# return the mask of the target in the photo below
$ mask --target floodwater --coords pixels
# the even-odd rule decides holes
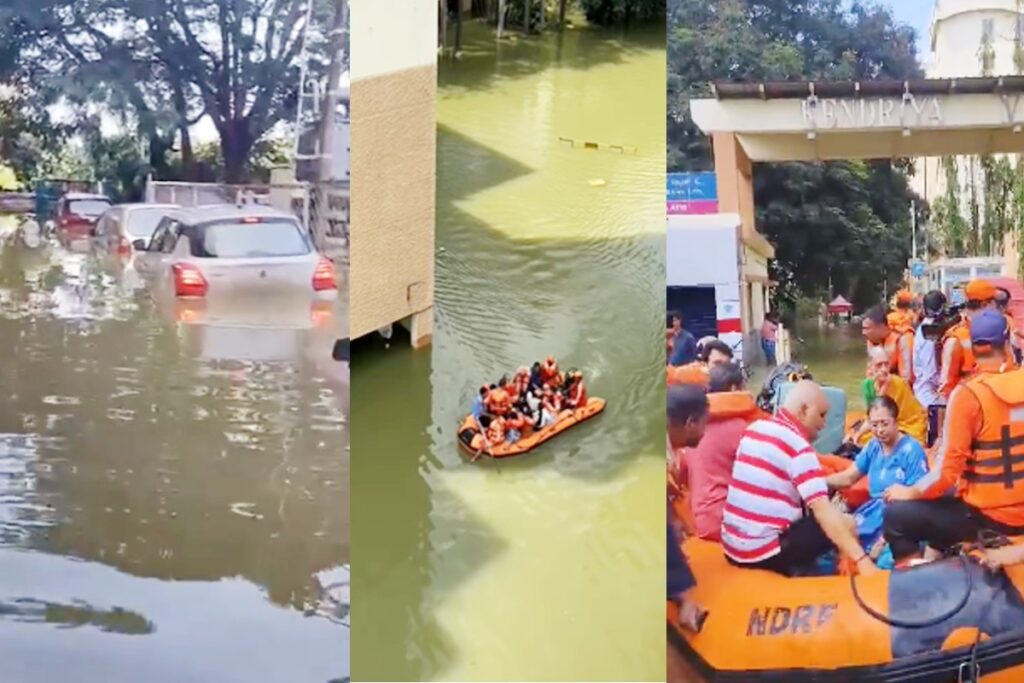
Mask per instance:
[[[847,395],[847,404],[850,409],[861,410],[861,384],[865,377],[867,356],[865,343],[859,323],[850,324],[842,323],[836,326],[819,328],[815,322],[805,322],[800,325],[798,333],[803,342],[793,339],[791,350],[794,360],[806,364],[815,379],[823,384],[843,389]]]
[[[663,391],[665,64],[664,29],[626,34],[579,29],[497,45],[489,29],[471,23],[463,56],[439,65],[436,300],[433,350],[413,353],[406,338],[365,340],[358,348],[353,369],[355,462],[353,470],[353,542],[359,547],[355,581],[359,589],[356,680],[664,680],[664,395]],[[583,371],[591,394],[609,399],[605,413],[514,461],[470,463],[457,451],[455,429],[480,384],[550,354]]]
[[[306,317],[307,326],[233,328],[229,312],[221,308],[217,324],[209,324],[202,310],[181,309],[168,318],[155,305],[132,270],[54,245],[28,250],[11,235],[12,219],[1,219],[4,238],[0,248],[0,375],[5,397],[0,423],[0,650],[4,681],[274,682],[347,680],[348,648],[347,419],[339,395],[345,394],[345,375],[330,358],[333,330],[329,319]]]

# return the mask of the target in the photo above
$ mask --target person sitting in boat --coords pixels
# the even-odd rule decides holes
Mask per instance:
[[[669,504],[667,511],[667,599],[677,603],[679,610],[678,625],[698,633],[707,617],[707,611],[689,596],[696,585],[696,580],[681,549],[680,543],[684,536],[684,530]],[[694,385],[680,385],[667,387],[667,439],[670,452],[698,446],[704,434],[708,417],[708,401],[701,387]]]
[[[738,364],[732,362],[711,367],[708,387],[709,417],[704,437],[699,444],[685,451],[685,472],[696,536],[720,542],[723,511],[738,447],[745,430],[752,422],[766,416],[757,406],[753,395],[744,390],[744,376]]]
[[[567,376],[567,380],[568,384],[566,394],[566,403],[567,407],[574,410],[585,407],[588,400],[586,388],[584,384],[582,373],[578,370],[571,373]]]
[[[504,387],[504,378],[499,386],[492,386],[492,388],[488,393],[486,401],[486,406],[489,413],[498,416],[504,416],[511,409],[512,403],[511,398]]]
[[[889,361],[892,373],[898,375],[913,384],[913,350],[914,328],[906,326],[891,327],[887,318],[887,312],[883,306],[875,306],[866,312],[862,321],[862,333],[866,340],[868,352],[875,348],[880,348],[884,350]]]
[[[543,391],[541,403],[541,416],[539,424],[541,428],[545,427],[555,422],[562,409],[562,396],[551,387],[547,386]]]
[[[487,398],[490,391],[488,385],[483,385],[479,390],[477,397],[474,399],[471,411],[474,418],[478,421],[486,413]]]
[[[498,384],[500,388],[504,390],[509,396],[509,400],[510,408],[514,407],[519,400],[518,390],[517,389],[515,383],[510,380],[507,375],[503,375]]]
[[[702,339],[699,345],[699,361],[710,370],[713,366],[727,364],[733,360],[734,354],[733,349],[723,341],[715,337],[707,337]]]
[[[554,356],[549,355],[541,365],[540,372],[541,383],[543,386],[560,387],[563,379],[559,370],[558,364]]]
[[[912,486],[925,475],[928,469],[927,457],[921,442],[901,432],[898,426],[899,407],[891,397],[883,395],[874,399],[868,411],[868,418],[874,437],[858,454],[852,464],[844,471],[829,475],[826,479],[829,489],[838,490],[850,488],[863,476],[867,476],[870,499],[853,512],[862,546],[873,557],[880,568],[889,569],[893,567],[892,555],[885,543],[882,533],[884,503],[883,494],[893,484]]]
[[[512,379],[512,385],[514,386],[516,395],[519,401],[523,399],[531,384],[530,379],[531,376],[530,369],[525,366],[521,366],[516,372]]]
[[[519,440],[528,424],[527,418],[516,410],[511,410],[505,418],[505,427],[507,431],[505,439],[507,443],[514,443]]]
[[[1009,535],[1024,535],[1024,370],[1010,364],[1007,347],[1008,333],[1005,317],[995,310],[982,310],[970,319],[971,350],[976,364],[976,374],[959,384],[951,394],[932,471],[912,486],[891,486],[885,493],[884,535],[891,546],[895,562],[910,561],[919,556],[921,543],[927,546],[926,557],[933,558],[961,542],[975,540],[983,530]],[[945,495],[955,486],[955,495]]]
[[[868,376],[862,384],[865,407],[872,405],[877,397],[884,396],[891,398],[898,405],[898,430],[919,441],[922,445],[926,443],[928,427],[928,414],[917,399],[911,387],[902,377],[892,374],[890,360],[885,350],[876,346],[869,349]],[[865,419],[844,439],[849,443],[864,447],[871,438],[872,428],[870,420]]]
[[[829,402],[821,387],[811,380],[802,380],[793,385],[777,415],[756,421],[748,427],[739,444],[725,503],[722,527],[722,543],[728,562],[740,567],[764,569],[791,576],[814,570],[820,558],[835,549],[851,561],[862,574],[874,573],[878,569],[858,541],[854,518],[841,512],[830,502],[824,473],[811,443],[826,424]],[[804,506],[811,512],[805,517]]]
[[[542,390],[537,387],[531,387],[525,395],[519,406],[520,412],[537,428],[539,428],[541,408]]]
[[[489,445],[493,448],[504,443],[506,438],[507,428],[505,419],[501,416],[493,416],[486,428],[486,438]]]
[[[529,386],[532,388],[542,388],[543,385],[541,367],[541,362],[534,362],[531,369]]]

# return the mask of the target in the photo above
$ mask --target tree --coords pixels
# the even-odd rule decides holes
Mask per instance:
[[[666,0],[582,0],[581,4],[587,20],[596,24],[607,26],[612,25],[628,25],[635,22],[645,22],[661,21],[666,14]],[[704,1],[710,7],[714,4]]]
[[[668,161],[670,171],[713,169],[710,141],[693,123],[689,109],[690,99],[711,96],[710,82],[717,80],[762,80],[916,78],[922,74],[916,58],[914,30],[895,22],[887,9],[855,2],[849,6],[841,0],[720,0],[713,4],[703,0],[668,0]],[[793,300],[799,294],[815,296],[826,290],[830,275],[834,286],[858,306],[878,300],[885,279],[895,284],[902,277],[910,244],[909,205],[913,195],[906,181],[907,162],[849,162],[757,164],[754,177],[758,227],[777,248],[772,276],[782,284],[781,298]]]
[[[36,53],[41,71],[61,75],[50,82],[53,91],[77,102],[101,99],[110,104],[121,103],[132,112],[144,134],[166,139],[168,128],[182,140],[182,158],[187,168],[192,150],[187,128],[203,115],[211,117],[219,135],[227,181],[243,181],[251,148],[276,124],[290,118],[297,104],[300,61],[305,40],[312,54],[322,57],[328,39],[323,29],[334,6],[333,0],[312,0],[312,11],[307,13],[307,0],[140,0],[112,3],[105,0],[40,0],[30,16],[39,36]],[[322,72],[325,59],[310,61],[315,73]]]

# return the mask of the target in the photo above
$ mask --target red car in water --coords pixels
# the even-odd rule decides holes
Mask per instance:
[[[57,205],[54,220],[57,236],[62,244],[83,240],[89,240],[100,216],[112,206],[111,200],[103,195],[80,193],[69,193],[62,196]]]

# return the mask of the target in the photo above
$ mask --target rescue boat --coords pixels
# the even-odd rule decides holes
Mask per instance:
[[[678,628],[675,604],[668,603],[669,640],[707,682],[774,681],[781,683],[852,681],[943,683],[959,681],[1005,683],[1024,680],[1024,565],[993,572],[968,554],[903,569],[861,577],[841,576],[786,577],[764,570],[738,568],[727,562],[720,544],[691,537],[681,545],[697,581],[691,597],[710,612],[699,634]]]
[[[474,437],[479,436],[479,429],[472,414],[468,415],[462,420],[458,429],[458,444],[462,450],[473,456],[484,455],[494,458],[501,458],[515,456],[528,452],[567,430],[603,412],[606,403],[603,398],[590,397],[585,406],[572,410],[563,410],[553,423],[541,429],[529,432],[513,443],[506,443],[483,449],[474,444]]]

